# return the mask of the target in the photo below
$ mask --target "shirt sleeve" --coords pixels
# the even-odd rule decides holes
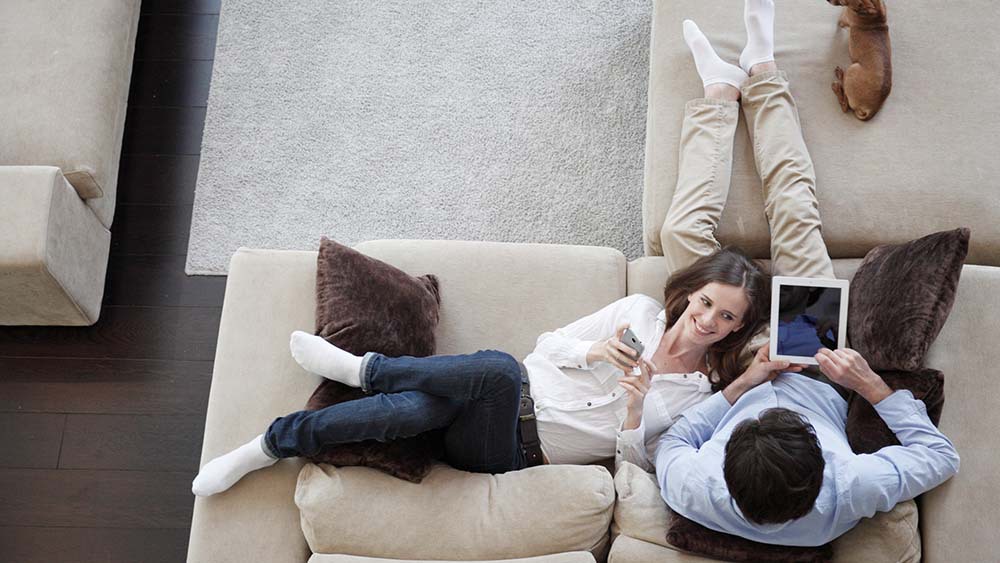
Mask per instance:
[[[615,464],[616,473],[623,462],[629,462],[634,464],[648,472],[653,472],[654,468],[648,455],[645,443],[645,422],[641,421],[639,427],[635,429],[627,430],[620,428],[617,433]]]
[[[686,504],[683,489],[687,474],[692,471],[696,471],[697,455],[699,448],[712,437],[714,431],[731,406],[721,392],[717,392],[701,403],[685,411],[678,421],[666,432],[662,434],[656,445],[654,456],[656,475],[665,502],[676,510],[683,512]]]
[[[876,453],[856,456],[852,461],[850,492],[851,506],[854,518],[871,517],[875,512],[891,510],[897,503],[911,499],[939,485],[959,471],[960,459],[954,445],[930,422],[924,402],[914,399],[910,391],[900,389],[873,406],[896,436],[901,445],[882,448]]]
[[[587,354],[595,342],[614,336],[618,323],[625,321],[632,306],[636,301],[635,296],[630,296],[618,300],[593,313],[554,331],[544,333],[538,337],[534,352],[545,356],[557,366],[584,369],[592,369],[593,365],[587,363]]]

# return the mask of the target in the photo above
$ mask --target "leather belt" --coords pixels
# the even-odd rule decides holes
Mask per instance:
[[[518,433],[526,467],[531,467],[543,464],[544,459],[538,434],[533,400],[530,393],[530,383],[525,366],[520,363],[522,382],[519,412],[519,429]]]

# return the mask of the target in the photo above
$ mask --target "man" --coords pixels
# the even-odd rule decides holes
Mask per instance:
[[[925,405],[906,390],[893,392],[856,351],[822,349],[816,356],[821,371],[833,382],[854,391],[871,403],[902,445],[883,448],[874,454],[856,455],[850,450],[845,431],[847,404],[832,386],[794,372],[778,372],[789,367],[787,362],[770,362],[767,344],[759,350],[747,371],[720,393],[688,410],[658,442],[653,456],[663,499],[674,511],[709,528],[764,543],[797,546],[821,546],[853,528],[859,521],[932,489],[958,472],[960,459],[952,443],[936,429],[927,416]]]

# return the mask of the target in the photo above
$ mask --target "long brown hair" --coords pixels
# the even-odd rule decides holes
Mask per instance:
[[[741,329],[733,332],[722,340],[711,345],[708,350],[708,362],[719,377],[712,377],[713,390],[722,389],[740,375],[745,368],[741,359],[741,353],[752,337],[767,325],[770,311],[771,274],[763,266],[737,247],[727,246],[710,255],[702,257],[688,267],[673,273],[666,283],[664,294],[667,328],[675,324],[688,306],[687,297],[708,283],[715,282],[743,288],[749,305],[742,319],[743,325]]]

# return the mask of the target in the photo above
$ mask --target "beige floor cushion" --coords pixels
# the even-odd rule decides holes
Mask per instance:
[[[898,505],[890,512],[877,514],[874,518],[864,519],[851,531],[834,541],[834,562],[849,563],[864,561],[919,562],[921,551],[916,502],[908,501]],[[622,535],[671,549],[666,542],[666,534],[670,511],[660,495],[660,489],[653,475],[629,463],[622,465],[615,477],[615,482],[618,498],[614,512],[615,521]]]
[[[1000,198],[995,197],[1000,170],[995,133],[1000,127],[1000,114],[987,102],[1000,83],[1000,44],[993,31],[1000,25],[1000,11],[978,2],[941,3],[924,0],[888,4],[894,75],[893,91],[881,111],[868,123],[842,112],[830,86],[835,66],[850,64],[846,32],[835,25],[841,10],[821,0],[776,3],[775,54],[778,65],[788,73],[793,94],[798,104],[804,136],[815,163],[818,196],[826,240],[832,257],[861,257],[876,244],[903,242],[934,232],[967,225],[973,230],[968,263],[1000,265]],[[736,62],[746,39],[741,1],[656,0],[651,44],[643,221],[646,254],[662,255],[659,232],[672,198],[677,173],[678,143],[684,103],[704,93],[681,33],[681,21],[687,17],[696,21],[724,59]],[[758,257],[768,257],[768,234],[760,187],[742,118],[736,137],[731,189],[718,236],[723,243],[738,243]]]
[[[615,497],[612,476],[600,466],[540,466],[499,475],[471,474],[438,464],[420,484],[411,483],[368,468],[306,464],[300,473],[294,500],[300,509],[303,532],[313,553],[342,553],[384,558],[481,560],[526,557],[571,551],[605,552]]]

